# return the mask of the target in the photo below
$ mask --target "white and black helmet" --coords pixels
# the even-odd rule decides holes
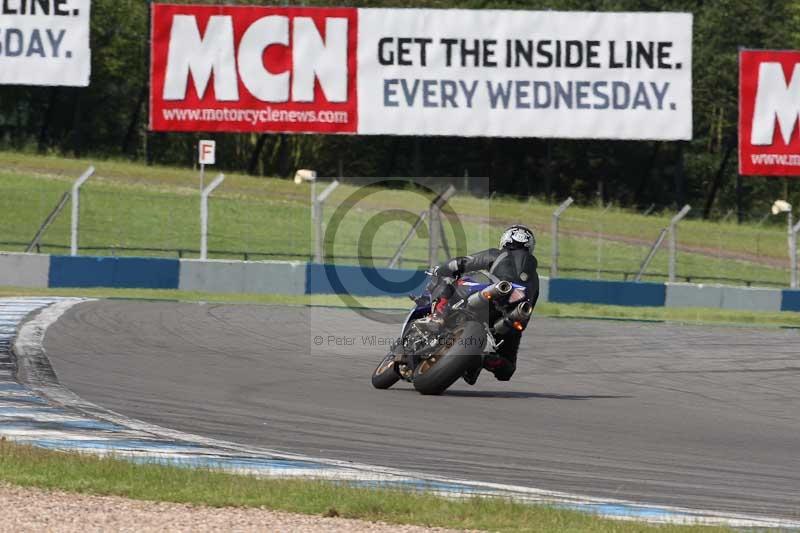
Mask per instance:
[[[536,244],[536,240],[533,231],[522,225],[514,225],[505,230],[500,240],[500,247],[502,248],[515,249],[526,248],[533,252]]]

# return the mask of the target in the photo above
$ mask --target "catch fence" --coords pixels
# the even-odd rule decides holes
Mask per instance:
[[[200,257],[200,197],[198,189],[153,189],[89,180],[81,190],[79,238],[79,254],[107,256],[152,256],[192,258]],[[429,221],[424,219],[417,232],[408,235],[417,218],[429,209],[430,198],[445,187],[422,190],[413,186],[390,189],[345,184],[333,191],[322,207],[322,257],[327,262],[387,267],[403,241],[408,242],[396,265],[403,268],[425,268],[430,258]],[[310,184],[295,185],[271,180],[260,187],[223,184],[209,199],[209,259],[311,261],[315,254]],[[694,211],[677,228],[676,281],[782,287],[789,286],[790,274],[785,219],[757,214],[739,224],[731,217],[711,223],[697,219]],[[603,208],[572,205],[560,217],[558,271],[560,277],[635,281],[649,252],[675,211],[641,216],[609,205]],[[551,268],[552,216],[556,206],[529,199],[507,198],[481,198],[456,193],[443,213],[441,246],[437,247],[437,258],[494,247],[505,226],[519,221],[532,227],[537,235],[541,275],[547,275]],[[64,181],[40,179],[16,179],[0,175],[0,208],[4,214],[0,222],[0,250],[23,252],[71,184]],[[66,207],[54,220],[31,251],[38,253],[68,254],[70,250],[70,210]],[[669,252],[666,238],[641,276],[641,281],[666,281],[669,275]]]

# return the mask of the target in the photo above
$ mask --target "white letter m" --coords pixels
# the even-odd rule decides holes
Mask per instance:
[[[758,84],[751,136],[751,144],[761,146],[773,144],[774,131],[776,118],[780,129],[784,143],[788,145],[800,115],[800,69],[795,66],[788,86],[780,63],[772,62],[760,63]]]
[[[186,97],[189,75],[193,78],[198,96],[203,99],[213,72],[215,97],[219,101],[235,101],[239,99],[238,84],[235,55],[233,24],[230,16],[210,16],[204,37],[201,37],[195,16],[188,15],[176,15],[173,20],[170,39],[163,98],[167,100],[184,100]]]

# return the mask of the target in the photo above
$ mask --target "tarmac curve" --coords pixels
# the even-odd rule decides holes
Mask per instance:
[[[457,478],[526,486],[644,503],[795,519],[800,515],[800,333],[794,330],[760,329],[538,318],[523,339],[517,373],[511,383],[501,383],[485,373],[474,388],[460,381],[442,397],[423,397],[402,382],[386,392],[372,389],[368,379],[398,327],[374,322],[345,309],[126,301],[92,301],[76,306],[48,330],[44,346],[61,383],[87,400],[136,419],[200,435],[319,457],[401,468]]]

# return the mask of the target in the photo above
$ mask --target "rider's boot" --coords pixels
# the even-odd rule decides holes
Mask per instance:
[[[478,366],[473,369],[466,372],[463,377],[464,381],[470,385],[475,385],[480,374],[482,370],[482,366]]]
[[[490,354],[484,357],[483,364],[465,373],[464,379],[468,384],[473,385],[477,382],[479,375],[483,369],[485,369],[493,373],[498,369],[504,367],[507,363],[507,361],[497,354]]]
[[[483,368],[491,371],[497,369],[505,364],[505,360],[500,356],[496,354],[488,354],[484,359]]]
[[[492,372],[499,381],[508,381],[513,371],[509,375],[507,367],[509,365],[509,361],[497,354],[489,354],[484,359],[482,368]]]

